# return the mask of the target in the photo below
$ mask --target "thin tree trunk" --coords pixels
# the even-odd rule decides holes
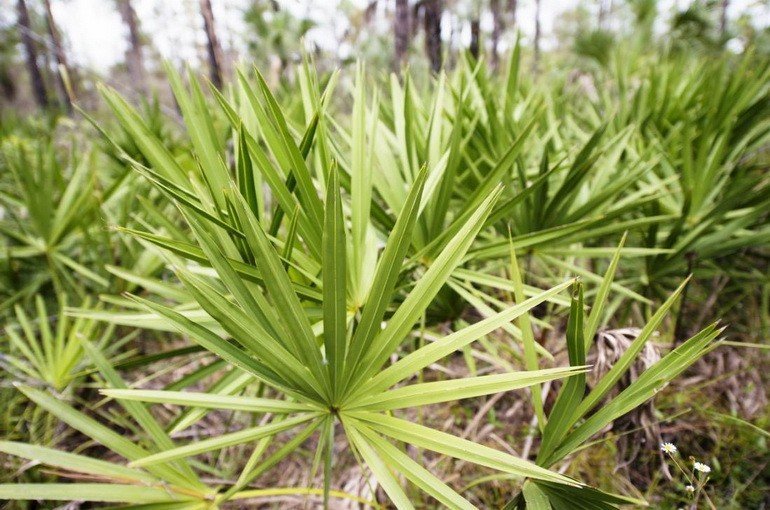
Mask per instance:
[[[729,0],[722,0],[720,8],[720,20],[719,25],[720,35],[723,40],[726,36],[727,26],[727,13],[729,6]]]
[[[55,75],[61,98],[62,103],[68,113],[72,113],[73,109],[71,93],[71,88],[74,82],[74,77],[68,64],[67,58],[61,40],[60,33],[53,17],[50,0],[43,0],[46,13],[46,22],[53,49],[54,59],[57,67]],[[69,81],[70,88],[68,89],[64,74]]]
[[[17,0],[18,26],[21,40],[26,52],[26,62],[29,74],[34,97],[38,105],[42,108],[48,107],[48,97],[44,81],[37,60],[37,53],[32,35],[30,19],[26,4],[24,0]]]
[[[533,68],[536,72],[539,66],[540,56],[541,30],[540,9],[541,11],[541,0],[535,0],[535,23],[534,46],[534,55]]]
[[[423,9],[426,53],[428,57],[432,71],[436,73],[440,71],[442,64],[441,20],[442,14],[442,0],[424,0]]]
[[[210,69],[210,78],[212,82],[217,88],[221,88],[224,82],[224,76],[223,67],[224,61],[222,49],[216,34],[214,19],[211,0],[200,0],[200,7],[204,22],[204,27],[207,38],[207,46]]]
[[[507,4],[507,10],[510,14],[513,25],[515,25],[516,19],[517,8],[518,4],[518,0],[508,0]]]
[[[395,44],[395,67],[398,68],[405,64],[407,55],[410,37],[410,30],[409,9],[408,0],[395,0],[394,32]]]
[[[471,39],[470,43],[469,50],[474,59],[478,61],[480,49],[480,21],[478,17],[474,17],[470,23],[471,35]]]
[[[147,87],[147,82],[144,64],[143,51],[138,19],[136,13],[130,0],[118,0],[118,10],[122,19],[128,30],[128,46],[125,53],[125,60],[129,75],[134,87],[141,91],[145,91]]]
[[[503,14],[501,11],[500,0],[490,0],[490,7],[493,23],[493,27],[491,37],[491,64],[494,69],[497,69],[499,65],[499,43],[502,32],[504,30],[505,22],[503,18]]]
[[[599,0],[598,24],[599,29],[605,29],[606,20],[607,16],[607,5],[606,0]]]

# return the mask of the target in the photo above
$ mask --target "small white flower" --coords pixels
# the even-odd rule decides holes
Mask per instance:
[[[695,470],[702,473],[707,474],[711,472],[711,468],[707,465],[703,463],[699,462],[695,461],[697,462],[694,462],[693,466]]]
[[[667,442],[663,442],[665,443],[661,443],[660,447],[661,451],[667,454],[671,455],[677,452],[677,448],[673,443]]]
[[[687,485],[685,488],[686,491],[690,493],[696,492],[695,491],[695,487],[692,485]]]

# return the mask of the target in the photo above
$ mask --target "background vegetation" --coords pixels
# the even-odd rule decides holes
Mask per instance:
[[[68,2],[16,0],[0,3],[0,85],[0,501],[4,508],[474,508],[766,508],[770,506],[768,382],[770,319],[770,20],[755,16],[770,7],[699,1],[667,10],[652,0],[581,2],[561,13],[548,34],[540,21],[548,2],[422,0],[340,4],[336,14],[347,26],[331,53],[317,43],[321,22],[295,5],[258,1],[224,15],[238,17],[247,29],[242,41],[225,43],[215,0],[183,3],[200,25],[200,60],[162,61],[131,0],[113,2],[125,27],[125,57],[103,75],[78,63],[54,14]],[[521,31],[523,12],[533,13],[532,30]]]

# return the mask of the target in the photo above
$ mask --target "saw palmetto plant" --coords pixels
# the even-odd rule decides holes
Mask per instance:
[[[99,290],[107,286],[103,265],[110,260],[105,227],[100,222],[95,159],[95,153],[77,154],[73,147],[70,154],[62,155],[53,142],[45,139],[19,138],[6,140],[0,154],[12,178],[5,181],[0,194],[0,202],[4,212],[0,225],[4,240],[0,259],[3,269],[0,307],[6,308],[21,300],[30,298],[40,289],[53,288],[57,294],[72,292],[84,296],[83,284]]]
[[[667,216],[669,220],[649,225],[640,238],[640,245],[666,250],[646,260],[641,284],[648,287],[644,294],[664,294],[675,286],[670,283],[690,272],[707,277],[713,274],[714,263],[726,255],[733,256],[766,242],[768,234],[766,220],[770,211],[766,178],[762,177],[766,160],[765,146],[770,135],[770,116],[768,90],[768,66],[750,54],[737,60],[723,59],[707,62],[694,62],[681,58],[649,70],[633,86],[627,78],[619,80],[618,94],[628,94],[631,98],[612,107],[616,114],[609,129],[620,132],[635,119],[645,119],[631,143],[635,151],[654,150],[659,157],[654,169],[640,179],[642,186],[651,186],[658,191],[653,200],[643,207],[650,214]],[[608,92],[595,106],[597,111],[590,116],[598,118],[612,100]]]
[[[3,304],[5,308],[1,383],[18,398],[12,409],[27,407],[56,421],[47,435],[30,434],[22,412],[6,420],[12,430],[0,443],[0,461],[17,483],[0,483],[0,500],[83,501],[96,506],[162,510],[234,508],[282,497],[313,498],[328,507],[602,509],[643,506],[650,492],[621,484],[597,483],[572,463],[614,439],[612,424],[652,399],[717,346],[724,330],[705,312],[685,329],[678,327],[696,290],[719,272],[720,256],[738,260],[726,279],[754,280],[767,253],[766,145],[769,131],[767,72],[744,61],[732,77],[727,66],[704,65],[680,74],[675,61],[651,72],[608,64],[594,70],[597,93],[564,93],[566,79],[542,84],[522,71],[521,48],[516,44],[505,73],[494,75],[483,61],[463,57],[453,71],[425,84],[407,75],[383,80],[365,66],[321,76],[308,59],[297,67],[295,87],[274,92],[258,71],[240,71],[222,91],[168,68],[168,77],[181,118],[179,131],[154,108],[136,109],[110,87],[100,89],[112,119],[87,119],[101,137],[101,150],[66,156],[49,143],[36,152],[32,140],[4,142],[3,211]],[[599,377],[587,378],[592,349],[604,328],[639,327]],[[721,290],[767,303],[770,292],[766,279],[763,289]],[[303,466],[306,475],[284,485],[276,475],[292,463]],[[655,347],[661,358],[638,374],[635,366],[645,349]],[[469,432],[483,424],[506,431],[486,440]],[[499,415],[492,406],[502,398],[516,399],[515,412]],[[40,295],[51,288],[58,294],[55,308]],[[364,479],[361,490],[352,490],[345,476]],[[465,431],[457,427],[483,402]],[[448,465],[474,478],[447,476]]]
[[[80,344],[83,339],[91,341],[106,355],[117,352],[127,342],[131,340],[135,333],[122,337],[116,333],[114,326],[110,325],[106,327],[94,320],[83,318],[72,319],[63,313],[63,303],[58,310],[49,310],[42,297],[36,295],[35,304],[36,314],[30,318],[21,306],[15,306],[16,322],[7,324],[3,331],[4,343],[9,347],[2,359],[2,367],[13,375],[15,379],[35,386],[43,384],[60,393],[68,389],[72,382],[85,376],[91,365],[84,363],[85,355]]]
[[[393,410],[466,398],[529,386],[582,371],[584,366],[519,372],[409,385],[391,390],[395,384],[532,308],[569,285],[564,283],[487,320],[454,333],[442,341],[420,348],[387,369],[383,367],[403,342],[473,242],[499,193],[487,197],[392,311],[391,305],[420,211],[427,171],[422,171],[410,190],[376,266],[365,300],[352,310],[348,305],[350,273],[362,266],[348,263],[347,230],[337,168],[330,168],[323,202],[309,189],[306,202],[318,205],[320,218],[319,245],[313,250],[320,259],[320,267],[295,252],[273,242],[248,197],[254,197],[253,180],[242,179],[222,189],[212,184],[220,176],[201,173],[208,184],[197,194],[164,177],[181,169],[161,165],[172,160],[162,152],[150,171],[179,206],[194,235],[203,260],[214,270],[214,278],[193,273],[181,265],[173,265],[177,276],[200,307],[228,334],[230,341],[172,309],[145,299],[141,303],[209,350],[285,398],[253,399],[221,396],[221,402],[207,394],[110,389],[106,395],[120,399],[246,410],[277,415],[266,424],[181,446],[172,446],[167,438],[155,454],[129,456],[134,465],[172,471],[180,459],[234,445],[266,439],[282,431],[295,430],[298,438],[305,438],[319,428],[327,439],[322,454],[327,471],[333,463],[333,435],[336,424],[341,424],[350,445],[369,467],[392,499],[401,506],[411,506],[390,468],[397,465],[399,472],[440,501],[457,508],[471,505],[387,440],[410,444],[524,477],[571,485],[579,483],[526,461],[390,415]],[[261,440],[239,482],[214,498],[217,502],[229,500],[265,468],[260,461],[266,443]],[[301,150],[281,127],[280,111],[272,111],[284,151],[293,159],[282,161],[276,171],[285,171]],[[62,418],[71,412],[31,389],[24,389],[26,395]],[[295,170],[296,180],[310,185],[310,174],[300,167]],[[266,157],[260,152],[239,155],[240,162]],[[114,385],[116,376],[106,364],[103,372]],[[183,484],[176,497],[186,498]],[[251,169],[243,168],[239,177],[248,176]],[[250,278],[242,276],[244,266],[249,268]],[[197,491],[197,495],[206,499],[211,493]],[[288,456],[295,438],[282,453]],[[141,503],[127,495],[125,502]],[[105,364],[97,353],[97,366]],[[238,150],[250,151],[245,143]],[[294,271],[301,275],[292,282]],[[160,478],[172,484],[176,479]]]

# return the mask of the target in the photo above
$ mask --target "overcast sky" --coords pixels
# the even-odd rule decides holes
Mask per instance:
[[[102,71],[123,60],[126,42],[124,26],[111,0],[52,0],[55,19],[60,24],[73,59],[81,65]],[[204,36],[201,28],[202,22],[197,10],[198,0],[134,0],[134,5],[145,33],[151,34],[153,45],[162,57],[173,60],[195,61]],[[339,35],[345,30],[345,19],[336,12],[341,0],[281,0],[280,5],[298,15],[307,15],[318,24],[308,35],[307,39],[325,49],[335,50]],[[252,0],[212,0],[219,35],[223,45],[238,47],[243,32],[242,11]],[[554,19],[563,11],[573,8],[580,0],[542,0],[541,19],[546,40],[552,29]],[[763,26],[770,25],[770,9],[756,0],[731,0],[731,18],[749,7],[756,23]],[[517,21],[524,35],[531,35],[534,30],[534,0],[520,0]],[[681,8],[689,4],[689,0],[663,0],[658,3],[663,14],[670,13],[674,6]],[[370,0],[351,0],[354,5],[366,5]],[[392,9],[391,2],[380,1]]]

